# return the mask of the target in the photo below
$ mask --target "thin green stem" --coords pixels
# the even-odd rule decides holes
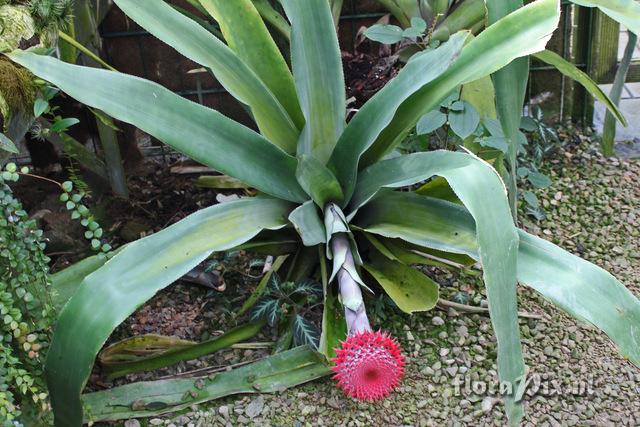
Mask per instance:
[[[59,31],[59,37],[63,40],[95,61],[105,68],[112,71],[117,71],[116,69],[107,63],[94,53],[88,49],[80,43],[74,38],[62,31]]]
[[[17,174],[22,176],[26,176],[45,181],[52,183],[56,185],[62,189],[62,184],[54,180],[41,176],[29,173],[24,173],[17,171]]]

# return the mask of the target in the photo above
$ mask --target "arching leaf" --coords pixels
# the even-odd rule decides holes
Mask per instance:
[[[382,158],[399,144],[422,116],[437,107],[442,100],[461,84],[473,81],[488,75],[500,69],[515,59],[538,51],[543,50],[552,33],[556,29],[560,15],[559,0],[537,0],[503,18],[487,28],[465,46],[459,56],[444,74],[426,85],[414,87],[412,95],[408,97],[396,111],[392,120],[363,156],[360,168],[365,167]]]
[[[200,0],[201,4],[214,18],[219,24],[225,39],[230,48],[254,71],[276,97],[300,130],[304,125],[304,118],[297,97],[293,77],[285,60],[264,23],[257,9],[258,5],[250,0]],[[281,21],[285,21],[279,14]]]
[[[282,0],[281,2],[292,25],[291,46],[292,67],[300,104],[306,120],[306,124],[298,144],[298,153],[311,155],[324,164],[328,159],[344,127],[346,108],[346,97],[340,50],[328,0]]]
[[[617,345],[623,355],[640,367],[640,300],[613,276],[601,268],[572,254],[549,242],[522,231],[518,230],[520,244],[518,251],[518,281],[531,287],[557,306],[578,319],[592,324],[607,334]],[[475,227],[473,218],[464,207],[451,203],[444,205],[436,199],[396,191],[393,198],[379,197],[363,208],[358,216],[367,222],[362,224],[366,231],[385,236],[399,238],[418,245],[437,248],[443,244],[451,246],[451,252],[471,254],[475,259],[479,258],[471,240],[467,237],[452,241],[449,237],[457,231],[462,237]],[[432,224],[446,221],[450,228],[445,230]],[[424,212],[432,213],[423,221],[416,220]],[[381,205],[390,205],[395,209],[383,209]],[[373,215],[377,215],[375,221],[368,221]],[[386,213],[378,216],[374,211]]]
[[[156,83],[121,73],[67,64],[52,58],[23,51],[15,51],[7,55],[14,61],[27,68],[37,76],[52,83],[72,97],[83,103],[103,111],[110,116],[132,124],[192,158],[266,193],[290,201],[302,202],[309,199],[295,179],[296,160],[269,142],[264,137],[215,111],[174,94]]]
[[[435,247],[434,241],[423,246],[455,252],[455,248],[459,241],[466,241],[469,247],[460,253],[470,254],[471,245],[477,247],[477,254],[483,266],[483,277],[486,286],[492,323],[498,344],[498,371],[500,380],[511,384],[514,391],[518,389],[518,383],[525,371],[520,341],[517,315],[516,278],[518,235],[511,216],[504,185],[497,173],[489,164],[470,154],[444,151],[437,151],[402,156],[377,163],[361,172],[353,199],[353,209],[357,209],[384,187],[402,187],[422,181],[435,175],[444,177],[458,197],[467,208],[475,221],[475,238],[470,241],[470,233],[473,228],[455,229],[456,219],[440,217],[434,209],[406,209],[399,201],[406,196],[402,193],[383,192],[371,201],[372,207],[367,206],[355,217],[356,224],[372,232],[376,226],[393,227],[397,225],[380,219],[389,215],[387,208],[391,205],[397,216],[412,217],[420,224],[426,224],[447,238],[441,247]],[[512,421],[519,419],[519,404],[511,394],[506,405]],[[446,201],[439,201],[439,211],[455,212]],[[406,197],[421,200],[422,196],[412,194]],[[428,220],[419,220],[419,215],[424,215]],[[359,218],[368,223],[361,225]],[[380,215],[380,209],[388,212]],[[389,235],[386,237],[402,237]]]
[[[76,292],[65,306],[59,317],[46,361],[46,377],[55,416],[56,425],[73,427],[82,425],[82,410],[80,395],[91,371],[96,355],[113,330],[137,308],[152,297],[155,293],[173,282],[208,257],[210,253],[231,248],[249,240],[264,228],[276,229],[286,224],[286,218],[292,206],[288,203],[270,198],[254,198],[229,202],[204,209],[155,234],[131,243],[99,269],[85,278]]]
[[[223,86],[236,98],[250,107],[257,124],[264,136],[276,145],[290,153],[294,152],[300,131],[276,96],[251,68],[230,48],[208,31],[161,0],[114,0],[124,13],[144,28],[188,58],[210,69]]]

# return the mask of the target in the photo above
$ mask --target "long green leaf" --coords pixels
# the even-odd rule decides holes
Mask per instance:
[[[620,282],[605,270],[574,255],[549,242],[519,230],[518,277],[520,282],[531,287],[560,308],[576,318],[589,322],[606,333],[618,346],[622,354],[640,367],[640,301]],[[461,205],[449,203],[445,206],[435,199],[423,196],[417,197],[409,193],[395,193],[396,197],[387,201],[384,197],[377,198],[362,209],[361,216],[366,217],[372,214],[366,210],[379,210],[374,204],[389,205],[395,208],[386,210],[387,214],[378,216],[376,220],[365,227],[367,231],[390,237],[399,238],[418,245],[437,248],[437,242],[445,242],[449,245],[458,245],[452,252],[471,254],[477,260],[478,253],[473,254],[473,243],[467,237],[456,241],[449,238],[457,229],[460,236],[465,236],[474,226],[474,219]],[[415,219],[428,209],[432,217],[427,221],[420,222]],[[447,222],[450,228],[445,232],[433,226],[434,222]]]
[[[516,11],[487,28],[464,47],[458,58],[447,71],[435,80],[425,86],[415,88],[415,93],[403,102],[391,122],[378,137],[363,157],[361,167],[369,165],[380,159],[399,144],[422,116],[437,107],[442,100],[461,84],[476,80],[492,73],[510,63],[513,59],[543,50],[558,22],[560,14],[559,0],[537,0]]]
[[[302,129],[304,125],[304,118],[297,97],[293,77],[285,60],[265,25],[254,3],[250,0],[200,0],[200,2],[219,24],[227,44],[255,73],[265,84],[275,96],[288,113],[298,129]]]
[[[401,6],[397,4],[395,0],[376,0],[396,18],[403,28],[411,27],[410,18],[419,16],[419,10],[404,10]]]
[[[604,105],[615,117],[619,122],[626,126],[627,122],[624,116],[612,99],[611,100],[590,77],[585,73],[556,53],[548,50],[545,50],[533,55],[535,58],[555,67],[563,74],[571,78],[579,83],[595,98],[604,104]]]
[[[282,4],[292,25],[291,46],[292,67],[301,107],[307,121],[298,144],[298,153],[311,155],[324,164],[328,160],[339,137],[344,129],[346,108],[346,97],[340,50],[328,0],[282,0]]]
[[[615,76],[613,85],[611,91],[611,101],[614,105],[618,105],[620,101],[627,74],[630,67],[634,52],[637,44],[638,38],[636,34],[629,31],[627,45]],[[601,144],[604,155],[609,156],[614,155],[614,148],[616,128],[616,124],[611,113],[607,112],[604,120],[602,140]]]
[[[318,206],[322,209],[328,202],[339,203],[343,202],[344,196],[340,184],[332,172],[319,160],[309,155],[303,154],[299,156],[296,177],[301,186]]]
[[[300,132],[283,106],[271,90],[249,66],[230,48],[204,28],[179,12],[162,0],[115,0],[115,2],[124,13],[152,34],[171,46],[188,58],[210,69],[225,88],[242,103],[249,105],[259,128],[266,138],[289,153],[295,152],[296,143]]]
[[[108,421],[123,419],[155,416],[184,409],[196,404],[239,393],[263,393],[280,392],[288,388],[328,375],[331,371],[319,353],[307,346],[302,346],[257,361],[249,365],[201,378],[185,378],[133,383],[103,391],[82,395],[86,414],[85,422]]]
[[[107,262],[107,258],[96,255],[86,258],[66,268],[51,275],[50,279],[53,291],[52,296],[52,303],[58,313],[62,308],[75,293],[86,276],[92,273],[102,266]],[[118,251],[122,250],[121,247]]]
[[[57,426],[80,426],[82,422],[82,411],[80,395],[91,371],[96,355],[112,331],[134,311],[157,292],[177,279],[208,257],[211,252],[229,249],[250,239],[266,228],[273,229],[284,226],[291,207],[290,203],[268,198],[254,198],[235,201],[217,205],[199,211],[160,232],[129,244],[101,268],[86,277],[74,295],[65,306],[58,320],[46,362],[46,377]]]
[[[444,20],[437,27],[433,32],[431,39],[436,40],[443,41],[448,39],[450,35],[462,30],[470,30],[475,25],[483,24],[486,18],[487,10],[484,0],[467,0],[460,3],[458,7],[448,14]]]
[[[508,189],[509,202],[513,217],[517,221],[517,203],[518,199],[517,178],[517,171],[518,135],[527,84],[529,73],[529,57],[523,57],[515,60],[510,64],[492,74],[496,96],[496,109],[499,120],[508,144],[507,159],[509,170],[507,185]],[[488,24],[491,25],[505,16],[523,6],[523,0],[487,0],[487,16]]]
[[[444,177],[475,220],[476,237],[479,257],[483,267],[483,275],[486,286],[491,318],[498,345],[498,369],[500,380],[511,384],[515,391],[525,370],[520,341],[517,313],[516,277],[518,237],[511,215],[503,183],[495,170],[485,162],[470,154],[443,151],[411,154],[380,162],[368,168],[361,173],[354,202],[364,202],[382,187],[403,187],[436,175]],[[513,394],[506,397],[507,410],[511,422],[517,423],[521,414]],[[430,209],[414,210],[413,215],[424,215],[431,218],[437,214]],[[450,245],[461,238],[459,231],[448,232]],[[399,215],[408,216],[411,211],[393,204]],[[441,230],[451,229],[448,220],[453,222],[454,218],[443,220]],[[380,200],[384,204],[391,195],[383,193],[373,201]],[[442,207],[448,206],[449,202],[441,201]],[[426,222],[418,220],[419,225]],[[419,199],[423,196],[412,196]],[[445,248],[435,249],[450,250]]]
[[[518,277],[521,282],[531,287],[569,314],[579,319],[590,323],[602,330],[618,345],[623,356],[627,357],[640,367],[640,302],[636,296],[612,275],[603,269],[572,254],[551,243],[520,230],[520,248],[518,258]]]
[[[287,42],[290,41],[291,33],[291,28],[289,24],[283,16],[278,11],[274,9],[269,0],[253,0],[254,5],[264,21],[265,21],[283,37]]]
[[[430,278],[416,269],[397,261],[390,260],[381,255],[373,256],[372,264],[365,263],[363,266],[378,282],[389,296],[401,310],[407,313],[411,313],[430,310],[436,305],[439,295],[439,285]]]
[[[368,232],[391,238],[400,238],[406,241],[441,251],[477,257],[477,245],[474,225],[463,222],[466,217],[464,210],[456,211],[451,208],[452,203],[439,199],[421,196],[412,193],[408,195],[386,190],[363,207],[353,221]],[[404,215],[403,221],[395,220],[398,215]],[[446,218],[446,214],[452,214],[450,220]],[[415,223],[421,226],[406,226]]]
[[[176,348],[171,348],[164,351],[136,358],[132,360],[107,363],[102,363],[105,372],[111,380],[132,373],[157,369],[175,364],[179,362],[195,359],[202,356],[208,355],[242,341],[248,340],[257,334],[265,325],[267,321],[258,321],[244,324],[234,328],[221,335],[206,341]],[[125,349],[126,354],[126,343],[119,343],[119,347]],[[141,337],[134,337],[133,340],[139,339]],[[114,350],[111,347],[104,350]],[[107,358],[101,358],[101,359],[110,360]]]
[[[289,215],[289,219],[300,236],[305,246],[314,246],[318,244],[326,242],[326,234],[324,224],[318,212],[318,208],[313,201],[309,200],[297,208]]]
[[[638,35],[640,35],[640,3],[634,0],[571,0],[572,2],[581,6],[590,7],[596,7],[616,21],[624,25],[629,30]]]
[[[358,164],[360,157],[374,142],[383,130],[393,119],[397,108],[421,87],[435,79],[447,70],[459,55],[468,33],[458,33],[439,48],[414,56],[397,76],[363,106],[349,123],[339,140],[331,157],[329,165],[334,171],[343,188],[346,198],[345,202],[349,200],[355,181]]]
[[[52,58],[22,51],[16,51],[8,55],[12,60],[27,68],[37,76],[51,82],[72,97],[83,103],[103,111],[110,116],[134,125],[192,158],[266,193],[289,201],[302,202],[308,198],[295,179],[296,160],[258,134],[215,111],[178,96],[158,84],[139,78],[109,71],[67,64]]]

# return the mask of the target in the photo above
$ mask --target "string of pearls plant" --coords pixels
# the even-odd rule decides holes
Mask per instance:
[[[15,164],[8,164],[0,175],[0,419],[4,419],[11,425],[17,425],[14,421],[20,417],[22,407],[33,402],[39,410],[45,410],[48,406],[43,374],[44,353],[49,343],[54,314],[49,295],[48,264],[50,260],[44,253],[45,245],[42,231],[38,229],[35,221],[29,219],[21,204],[14,196],[7,182],[16,182],[19,177]]]

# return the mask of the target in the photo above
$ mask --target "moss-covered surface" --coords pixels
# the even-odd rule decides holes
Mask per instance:
[[[25,69],[17,66],[5,59],[0,58],[0,119],[9,120],[12,111],[23,110],[30,109],[35,99],[36,89],[33,80],[33,75]]]
[[[36,24],[31,14],[30,10],[27,6],[17,5],[4,5],[0,7],[0,51],[10,51],[19,48],[23,41],[29,40],[37,36]]]

